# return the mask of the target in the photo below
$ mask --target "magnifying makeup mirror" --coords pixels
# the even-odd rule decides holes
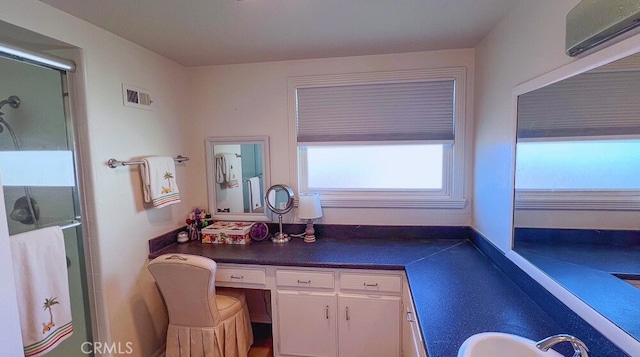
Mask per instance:
[[[287,243],[292,237],[283,235],[282,222],[282,216],[290,211],[294,205],[294,198],[295,196],[293,190],[288,186],[280,184],[277,184],[270,187],[265,194],[265,201],[268,208],[279,216],[279,232],[275,234],[271,239],[274,243]]]

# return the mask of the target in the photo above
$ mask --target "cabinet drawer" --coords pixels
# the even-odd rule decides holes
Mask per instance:
[[[310,271],[288,270],[278,270],[276,273],[276,283],[278,287],[316,288],[321,288],[334,289],[334,276],[333,272],[320,272]]]
[[[387,292],[400,293],[402,290],[402,276],[370,274],[344,273],[340,273],[340,289],[374,292]]]
[[[266,274],[264,269],[254,268],[221,267],[218,267],[216,274],[216,282],[230,283],[253,284],[259,284],[264,285],[266,281]]]

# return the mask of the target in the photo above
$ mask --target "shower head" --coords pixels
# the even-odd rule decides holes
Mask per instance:
[[[17,96],[10,96],[8,99],[0,101],[0,110],[4,105],[9,104],[10,107],[14,108],[18,108],[21,102],[19,97]]]

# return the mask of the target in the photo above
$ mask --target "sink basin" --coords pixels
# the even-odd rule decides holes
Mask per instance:
[[[478,333],[470,337],[463,343],[458,352],[458,357],[477,357],[514,356],[521,357],[561,357],[563,356],[550,348],[546,353],[535,346],[536,342],[520,336],[510,334],[495,332]]]

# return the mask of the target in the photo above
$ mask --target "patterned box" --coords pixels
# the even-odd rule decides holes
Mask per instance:
[[[212,225],[206,227],[201,230],[202,243],[233,244],[245,244],[250,242],[250,230],[253,223],[248,222],[215,221]]]

